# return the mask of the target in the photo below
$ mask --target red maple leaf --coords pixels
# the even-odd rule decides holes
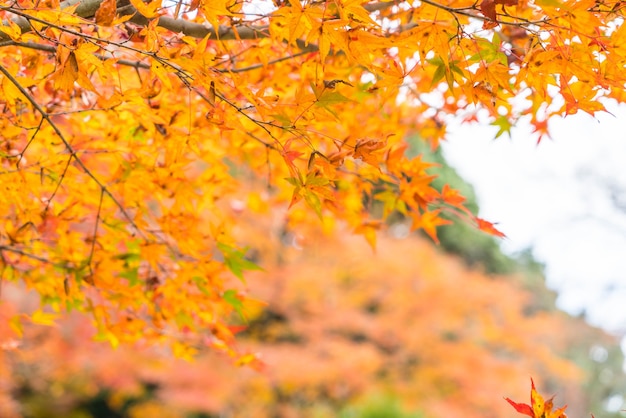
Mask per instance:
[[[511,6],[518,4],[518,0],[483,0],[480,5],[481,13],[489,20],[485,20],[483,24],[483,29],[490,29],[498,26],[496,14],[496,5]]]
[[[505,238],[506,236],[505,234],[500,231],[495,227],[493,223],[487,221],[477,217],[475,219],[477,223],[478,228],[483,231],[490,234],[498,237]]]

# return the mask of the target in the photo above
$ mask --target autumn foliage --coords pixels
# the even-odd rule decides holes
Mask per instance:
[[[404,137],[416,132],[434,147],[444,138],[449,118],[490,123],[498,128],[497,137],[522,119],[533,124],[538,140],[548,134],[549,116],[604,110],[603,99],[625,100],[623,5],[621,1],[575,0],[471,0],[371,1],[352,0],[255,2],[232,0],[155,1],[129,0],[1,0],[0,5],[0,123],[1,137],[0,252],[1,283],[20,282],[39,295],[42,304],[6,320],[16,339],[23,331],[25,321],[51,325],[65,311],[88,312],[97,329],[96,338],[116,345],[144,340],[169,345],[175,354],[186,358],[207,346],[253,363],[254,359],[235,350],[231,316],[257,303],[241,284],[245,271],[260,268],[247,257],[247,242],[236,239],[236,211],[246,208],[262,218],[287,209],[287,229],[295,230],[312,222],[324,230],[345,226],[374,245],[377,233],[391,214],[398,214],[437,241],[437,228],[456,219],[501,236],[495,225],[468,212],[460,195],[452,189],[435,190],[426,160],[406,158]]]
[[[95,331],[83,315],[63,319],[61,328],[25,325],[25,339],[0,351],[0,403],[38,418],[35,409],[56,411],[62,417],[100,405],[100,416],[142,416],[177,417],[205,415],[231,417],[347,417],[372,415],[345,412],[385,395],[394,396],[405,411],[415,411],[412,417],[483,418],[513,417],[515,413],[501,395],[524,396],[529,372],[548,390],[558,390],[559,397],[567,399],[574,416],[587,416],[589,398],[581,387],[587,376],[567,355],[578,346],[587,354],[589,341],[580,339],[591,327],[560,312],[537,308],[536,296],[525,289],[522,277],[489,276],[466,267],[461,261],[444,254],[425,239],[414,235],[404,238],[402,225],[395,225],[390,234],[382,234],[375,256],[363,239],[347,234],[325,236],[314,229],[297,233],[285,229],[280,215],[271,223],[261,226],[248,208],[238,215],[238,239],[246,238],[265,271],[250,273],[250,292],[267,303],[246,306],[247,324],[240,319],[236,345],[242,353],[260,353],[260,360],[250,367],[234,368],[215,353],[201,352],[192,363],[174,358],[144,341],[114,350],[90,340]],[[28,309],[34,298],[18,298],[19,290],[11,291],[15,305],[3,304],[2,316]],[[399,418],[387,410],[382,416]]]

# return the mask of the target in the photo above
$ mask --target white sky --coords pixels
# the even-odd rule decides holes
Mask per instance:
[[[502,247],[508,252],[515,252],[532,246],[537,259],[545,263],[548,285],[559,292],[558,305],[574,315],[585,311],[589,322],[615,332],[626,334],[626,107],[613,107],[609,109],[614,116],[607,114],[597,115],[597,120],[585,114],[550,120],[553,140],[545,138],[538,146],[531,136],[529,126],[513,129],[512,140],[505,135],[493,140],[497,128],[481,126],[450,127],[449,140],[443,146],[446,157],[465,179],[474,185],[481,207],[481,216],[498,224],[498,228],[508,236]],[[624,207],[622,213],[612,204],[610,186],[622,191],[621,202]]]

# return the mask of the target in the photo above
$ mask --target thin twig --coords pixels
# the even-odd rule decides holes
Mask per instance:
[[[33,42],[19,42],[11,40],[9,41],[0,42],[0,47],[9,46],[15,46],[38,50],[51,53],[56,53],[57,49],[53,46],[49,45],[40,44]],[[107,56],[100,54],[94,54],[95,57],[102,61],[111,59],[116,60],[116,63],[121,65],[133,67],[135,68],[150,69],[150,65],[146,63],[139,61],[135,61],[124,59],[117,59],[113,56]],[[115,46],[119,46],[116,43]]]
[[[72,158],[72,156],[70,155],[63,170],[57,183],[55,188],[50,196],[47,200],[47,205],[46,203],[45,211],[47,212],[59,189],[71,164]]]
[[[31,137],[28,141],[24,148],[19,154],[19,156],[18,160],[15,167],[19,169],[20,164],[23,158],[25,153],[32,142],[34,141],[35,137],[39,132],[43,124],[43,118],[39,123]]]
[[[4,251],[13,253],[29,258],[36,260],[43,263],[48,264],[58,265],[58,263],[55,263],[50,260],[46,258],[35,255],[16,248],[3,245],[0,245],[0,254]]]
[[[257,64],[242,68],[238,68],[218,70],[221,72],[228,73],[240,73],[254,70],[262,68],[278,63],[296,58],[309,53],[309,51],[302,51],[295,54],[283,57],[270,61],[265,64]]]
[[[485,16],[481,15],[478,10],[474,9],[460,8],[455,8],[451,7],[435,2],[431,0],[419,0],[421,2],[446,11],[451,14],[456,15],[462,15],[474,18],[478,20],[492,22],[502,25],[517,26],[536,25],[541,24],[545,24],[549,19],[544,19],[536,21],[531,21],[525,20],[525,18],[523,22],[513,22],[503,21],[496,19],[495,20]]]
[[[93,276],[92,262],[95,249],[95,246],[97,239],[98,228],[101,214],[103,198],[104,198],[104,187],[101,190],[99,202],[98,209],[96,216],[95,224],[91,246],[90,253],[87,261],[90,273]]]

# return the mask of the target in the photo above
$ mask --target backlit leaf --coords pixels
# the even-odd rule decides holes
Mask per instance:
[[[230,246],[223,243],[218,243],[217,246],[224,256],[224,263],[232,273],[242,281],[244,281],[243,272],[246,270],[262,270],[260,267],[245,257],[245,252]]]

